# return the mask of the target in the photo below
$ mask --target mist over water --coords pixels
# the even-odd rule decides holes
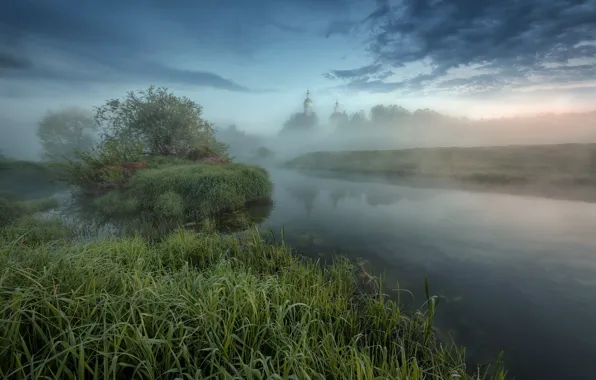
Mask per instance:
[[[441,295],[438,322],[444,336],[466,346],[469,358],[476,362],[489,362],[503,349],[510,374],[521,379],[544,379],[548,378],[587,379],[592,375],[591,355],[596,351],[596,331],[589,322],[596,319],[596,238],[592,232],[596,221],[596,204],[494,193],[474,193],[457,190],[411,188],[384,183],[352,180],[349,176],[343,179],[314,177],[283,170],[273,170],[275,208],[263,226],[278,231],[284,228],[287,242],[305,254],[326,259],[337,253],[345,254],[353,260],[368,260],[367,267],[374,274],[385,274],[388,293],[397,298],[398,293],[391,290],[398,287],[412,291],[415,298],[400,292],[402,301],[418,307],[424,302],[424,278],[429,278],[431,293]]]
[[[278,233],[284,229],[287,243],[303,254],[327,261],[339,253],[363,265],[371,273],[385,276],[388,294],[413,308],[424,303],[424,279],[428,277],[432,293],[441,296],[437,320],[442,338],[465,347],[471,364],[493,361],[502,349],[505,353],[505,362],[510,373],[520,379],[544,379],[548,378],[587,379],[592,375],[591,354],[596,351],[596,330],[589,322],[596,319],[596,209],[595,196],[577,195],[578,201],[565,200],[565,193],[549,199],[536,196],[505,194],[502,188],[483,186],[482,192],[456,185],[421,183],[407,178],[397,182],[387,181],[380,172],[367,177],[326,172],[302,172],[279,169],[283,163],[302,154],[316,151],[379,150],[416,148],[551,144],[596,142],[596,113],[571,114],[484,120],[473,120],[443,115],[431,111],[417,112],[383,122],[371,115],[362,122],[339,126],[324,122],[319,125],[294,132],[261,134],[234,126],[217,126],[217,138],[229,145],[229,152],[236,162],[254,163],[268,168],[274,185],[274,208],[261,213],[266,220],[259,224]],[[35,138],[34,124],[5,121],[0,130],[0,147],[5,155],[20,159],[38,160],[44,156]],[[98,235],[114,234],[118,229],[110,225],[94,228]],[[25,194],[29,185],[8,180],[11,188]],[[80,221],[67,213],[61,214],[70,225],[77,225]],[[67,191],[57,194],[63,204],[69,204]]]
[[[367,119],[362,123],[343,128],[327,122],[312,128],[306,128],[302,131],[287,134],[279,133],[260,134],[242,129],[242,125],[237,125],[232,132],[227,126],[218,125],[219,136],[230,145],[230,151],[241,160],[249,158],[254,150],[261,146],[265,146],[276,152],[276,158],[281,162],[305,153],[320,151],[375,150],[444,147],[463,147],[576,143],[596,142],[596,112],[557,115],[550,114],[522,117],[498,118],[479,120],[443,115],[429,110],[427,115],[414,112],[408,116],[394,118],[387,122],[377,121],[368,115],[364,115]]]
[[[0,227],[11,209],[17,220],[55,217],[73,229],[74,240],[133,233],[164,236],[177,227],[197,231],[212,223],[210,232],[231,233],[255,224],[280,236],[299,253],[325,261],[344,254],[360,269],[385,279],[387,293],[411,312],[426,302],[424,284],[428,278],[431,294],[440,296],[436,325],[441,338],[465,348],[470,365],[493,362],[502,350],[510,379],[596,379],[593,360],[596,353],[596,176],[596,0],[496,1],[283,0],[229,1],[104,1],[91,2],[23,0],[4,2],[0,8],[0,208]],[[154,85],[185,99],[170,103],[167,95],[146,103],[130,98],[134,92]],[[31,371],[42,361],[61,362],[61,355],[32,353]],[[51,195],[61,204],[39,211],[31,205]],[[168,358],[139,339],[140,359],[146,353]],[[488,149],[433,149],[451,147],[497,147]],[[128,94],[130,107],[117,108]],[[20,366],[23,356],[6,349],[14,357]],[[143,362],[150,369],[153,358]],[[240,346],[229,340],[226,347]]]
[[[240,123],[236,124],[214,124],[219,138],[230,145],[230,153],[240,161],[250,159],[256,149],[265,146],[274,151],[279,162],[307,152],[326,151],[392,149],[402,149],[422,147],[457,147],[575,143],[596,142],[596,112],[539,115],[533,116],[484,119],[474,119],[445,115],[429,110],[422,111],[418,110],[405,116],[394,118],[389,121],[377,120],[370,114],[364,114],[365,120],[362,124],[355,123],[348,128],[342,128],[327,121],[327,116],[323,111],[319,125],[294,133],[282,134],[282,123],[264,129],[275,131],[265,133],[259,130],[248,129]],[[4,116],[0,114],[0,151],[9,156],[20,159],[38,160],[43,159],[43,152],[36,136],[37,123],[28,116],[24,118],[18,115]],[[49,110],[56,110],[60,108],[52,108],[45,110],[36,110],[40,115]],[[453,110],[453,115],[461,114],[460,110]],[[91,111],[90,107],[82,107],[82,109]]]

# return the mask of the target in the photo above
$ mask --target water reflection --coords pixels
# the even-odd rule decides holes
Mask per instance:
[[[363,199],[368,205],[375,206],[390,205],[405,200],[417,202],[427,200],[434,197],[434,192],[419,191],[418,189],[398,188],[401,190],[396,192],[396,188],[363,188],[357,183],[340,183],[325,189],[328,193],[328,197],[331,202],[332,207],[336,210],[342,200],[346,200],[359,201]],[[284,183],[283,187],[289,195],[303,205],[306,215],[310,218],[318,195],[320,194],[321,190],[312,179],[306,177],[304,181],[295,181],[288,183]]]
[[[278,231],[285,227],[287,241],[303,252],[320,258],[340,252],[353,259],[365,258],[371,271],[385,274],[390,288],[404,287],[414,292],[414,306],[423,303],[423,277],[429,277],[432,292],[441,295],[443,301],[439,309],[438,321],[444,332],[468,347],[467,354],[477,361],[493,360],[501,349],[505,350],[508,367],[517,378],[541,379],[551,378],[592,379],[591,354],[596,352],[596,329],[589,322],[596,319],[596,236],[593,231],[596,221],[596,204],[498,194],[402,187],[381,183],[355,182],[332,178],[316,178],[285,171],[275,171],[270,172],[276,185],[275,197],[276,207],[263,226]]]
[[[308,217],[310,218],[311,214],[314,204],[316,198],[319,192],[317,188],[303,183],[293,183],[285,186],[285,188],[290,195],[304,205],[304,209]]]
[[[231,233],[245,230],[251,226],[261,223],[268,219],[274,207],[273,201],[269,198],[251,202],[239,209],[231,211],[224,211],[210,218],[207,225],[205,220],[180,220],[176,218],[156,218],[150,213],[130,215],[107,216],[98,210],[93,203],[93,198],[77,195],[70,192],[61,192],[53,195],[60,201],[61,206],[47,213],[44,217],[58,216],[66,224],[74,229],[79,236],[89,238],[100,236],[119,236],[139,234],[145,237],[153,239],[159,239],[179,228],[181,224],[185,228],[198,231],[206,227],[212,228],[221,233]]]

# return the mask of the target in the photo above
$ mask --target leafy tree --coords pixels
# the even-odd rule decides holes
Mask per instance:
[[[347,125],[349,121],[349,117],[345,111],[341,112],[334,112],[330,117],[330,123],[337,128],[343,128]]]
[[[356,127],[354,128],[363,127],[368,121],[365,112],[361,110],[361,111],[351,114],[348,122],[350,127]]]
[[[268,148],[264,146],[260,147],[254,151],[254,158],[259,159],[267,159],[271,158],[275,156],[275,152]]]
[[[252,134],[238,128],[236,125],[232,124],[226,128],[222,128],[218,129],[216,135],[217,139],[227,144],[229,154],[235,156],[244,156],[248,154],[253,150],[262,144],[262,139],[259,135]]]
[[[55,159],[73,157],[76,150],[87,150],[94,144],[94,132],[96,128],[92,115],[87,111],[77,108],[67,108],[56,112],[50,111],[42,118],[38,125],[37,135],[46,154]]]
[[[216,139],[214,126],[202,117],[202,107],[187,97],[179,97],[170,92],[166,88],[150,86],[147,90],[142,90],[135,92],[129,92],[124,98],[108,100],[104,105],[96,109],[95,120],[104,130],[103,140],[134,141],[140,142],[145,146],[146,153],[167,156],[174,155],[183,157],[192,154],[196,156],[199,151],[209,155],[224,155],[228,147]]]

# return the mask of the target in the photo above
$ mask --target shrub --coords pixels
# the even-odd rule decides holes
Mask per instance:
[[[117,139],[107,139],[88,151],[79,151],[75,152],[76,159],[68,160],[66,164],[66,171],[69,182],[82,187],[88,191],[100,191],[104,189],[114,188],[118,184],[124,183],[125,175],[123,170],[113,167],[122,163],[138,161],[143,158],[143,145],[138,141],[127,139],[115,140]]]
[[[155,218],[183,218],[189,220],[197,220],[226,211],[240,208],[248,202],[268,198],[272,190],[272,185],[266,171],[257,167],[238,164],[185,164],[168,164],[139,171],[133,175],[130,181],[123,189],[110,192],[97,199],[95,203],[105,214],[114,216],[141,211],[142,217]],[[126,204],[135,205],[135,208],[129,208]]]
[[[104,128],[104,138],[119,140],[133,140],[141,142],[149,154],[166,156],[173,155],[184,157],[194,149],[205,147],[219,155],[225,153],[227,147],[216,140],[213,125],[202,118],[202,107],[188,98],[176,96],[165,88],[152,86],[145,90],[129,93],[124,98],[108,100],[103,106],[97,108],[95,118],[96,122]]]

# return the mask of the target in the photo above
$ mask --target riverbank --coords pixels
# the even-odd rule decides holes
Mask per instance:
[[[384,378],[444,378],[456,376],[471,379],[473,368],[466,369],[462,352],[438,341],[431,326],[437,299],[430,296],[424,308],[411,315],[405,316],[397,305],[383,296],[365,291],[372,280],[358,275],[356,268],[345,259],[339,259],[328,268],[296,255],[287,245],[269,243],[255,231],[226,236],[210,233],[198,234],[180,230],[154,245],[139,237],[100,239],[82,243],[67,239],[54,240],[46,234],[46,242],[15,244],[14,240],[0,237],[0,264],[1,312],[5,321],[0,326],[0,375],[4,378],[46,376],[54,378],[109,377],[175,378],[188,375],[245,378],[276,375],[321,378],[379,377]],[[479,378],[502,378],[501,373],[491,377],[481,374]]]
[[[464,351],[437,337],[433,321],[439,299],[429,294],[421,309],[407,314],[383,293],[380,281],[341,256],[328,267],[299,255],[284,243],[262,237],[256,229],[225,235],[208,228],[211,216],[270,194],[272,187],[268,173],[261,168],[226,162],[195,162],[178,158],[158,157],[149,160],[75,166],[72,171],[98,211],[115,221],[121,216],[156,221],[173,220],[179,227],[173,232],[160,231],[157,240],[133,228],[131,235],[115,237],[86,236],[82,239],[58,220],[40,220],[35,213],[53,206],[48,200],[23,207],[0,230],[0,316],[0,378],[123,378],[172,379],[191,376],[195,378],[307,377],[312,378],[431,378],[504,379],[499,360],[492,373],[466,366]],[[205,228],[189,231],[180,226],[189,219],[205,222]]]
[[[362,178],[380,176],[389,181],[399,184],[409,184],[421,187],[460,188],[476,191],[495,191],[531,195],[537,195],[563,199],[572,199],[592,201],[596,199],[596,144],[560,144],[554,145],[485,147],[463,148],[426,148],[399,150],[356,151],[344,152],[316,152],[304,154],[285,163],[283,167],[311,171],[334,172],[339,176],[350,175]]]

